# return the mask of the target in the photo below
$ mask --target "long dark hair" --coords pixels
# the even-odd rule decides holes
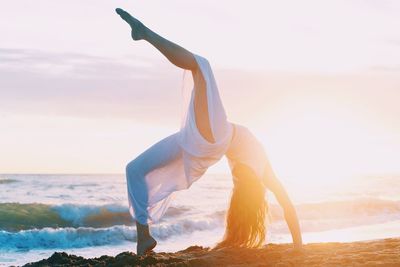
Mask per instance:
[[[265,200],[265,189],[260,178],[257,176],[251,168],[244,164],[237,164],[232,171],[234,179],[234,186],[231,197],[230,204],[226,217],[226,227],[225,234],[222,241],[216,245],[215,249],[226,247],[243,247],[252,248],[259,247],[264,243],[266,231],[265,220],[268,208],[267,202]]]

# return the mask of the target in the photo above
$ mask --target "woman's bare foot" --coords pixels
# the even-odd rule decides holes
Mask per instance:
[[[144,255],[151,251],[157,244],[156,240],[153,237],[149,236],[148,238],[144,240],[139,240],[138,238],[137,247],[137,255],[140,256]]]
[[[132,32],[131,30],[131,35],[133,40],[140,40],[145,38],[146,30],[147,28],[138,20],[132,16],[127,12],[120,8],[116,8],[116,13],[120,15],[120,17],[130,25]]]
[[[149,230],[149,226],[146,224],[140,224],[140,223],[136,221],[137,233],[137,255],[141,256],[151,251],[157,244],[156,240],[152,237]]]

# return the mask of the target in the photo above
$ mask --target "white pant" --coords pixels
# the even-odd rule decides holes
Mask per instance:
[[[227,120],[226,116],[211,67],[207,59],[194,54],[199,67],[193,74],[195,78],[194,87],[190,92],[191,97],[184,100],[184,107],[188,107],[183,115],[182,124],[180,131],[165,138],[148,149],[127,165],[126,173],[130,214],[141,224],[145,224],[159,220],[168,207],[171,199],[176,191],[189,188],[192,183],[201,177],[210,166],[220,160],[229,147],[232,135],[232,126]],[[208,114],[211,131],[215,141],[214,143],[210,143],[202,136],[197,128],[194,103],[196,89],[206,90]],[[196,83],[196,81],[205,81]]]
[[[148,188],[144,177],[151,171],[166,165],[181,156],[182,151],[178,143],[178,133],[175,133],[161,140],[149,148],[129,163],[126,167],[126,173],[128,196],[132,202],[133,207],[135,211],[135,217],[138,222],[142,224],[146,224],[149,216],[147,208],[148,208],[148,194],[149,188]]]

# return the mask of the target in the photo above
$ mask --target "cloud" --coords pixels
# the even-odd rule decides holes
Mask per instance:
[[[161,115],[175,115],[179,113],[180,91],[180,84],[182,77],[182,71],[164,63],[139,57],[128,57],[121,59],[116,59],[69,53],[50,53],[36,50],[10,49],[1,48],[0,53],[0,111],[16,113],[45,114],[89,117],[94,116],[98,117],[111,116],[141,120],[156,120]]]
[[[377,65],[370,68],[372,71],[387,72],[399,72],[400,70],[400,65]]]
[[[398,47],[396,46],[400,46],[400,40],[392,39],[387,41],[388,43],[389,44]]]

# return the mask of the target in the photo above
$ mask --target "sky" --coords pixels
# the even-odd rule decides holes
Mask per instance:
[[[144,41],[134,42],[130,39],[130,30],[113,11],[117,7],[125,8],[155,31],[195,53],[208,58],[214,70],[229,120],[245,125],[252,130],[264,145],[273,167],[279,175],[291,179],[346,179],[351,175],[400,174],[400,30],[400,1],[349,0],[325,1],[128,1],[54,1],[48,0],[26,1],[2,0],[0,13],[0,173],[123,173],[126,164],[155,142],[179,130],[183,71],[170,64],[160,53]],[[210,171],[223,172],[229,170],[223,161]]]

